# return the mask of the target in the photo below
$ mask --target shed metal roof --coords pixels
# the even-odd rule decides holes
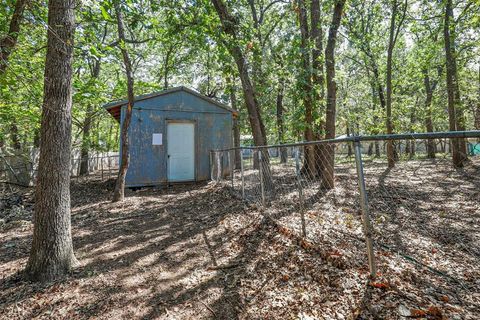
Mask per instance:
[[[148,94],[136,96],[134,101],[136,102],[153,98],[169,94],[180,91],[184,91],[217,106],[230,112],[235,116],[237,116],[238,112],[224,104],[217,101],[211,98],[201,94],[196,91],[186,87],[182,86],[171,88],[166,90],[155,92]],[[120,121],[121,106],[128,104],[128,98],[123,100],[115,101],[108,103],[102,106],[118,121]]]

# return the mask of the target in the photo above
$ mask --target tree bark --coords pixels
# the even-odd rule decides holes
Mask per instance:
[[[434,132],[432,116],[432,112],[431,105],[433,96],[433,92],[436,86],[436,81],[432,82],[431,83],[427,68],[423,70],[424,76],[424,85],[426,96],[424,105],[425,111],[426,117],[425,115],[425,120],[426,132]],[[436,150],[435,139],[427,139],[426,144],[427,158],[433,159],[435,158]]]
[[[233,138],[234,146],[235,148],[239,148],[240,146],[240,128],[238,119],[238,115],[233,117]],[[236,90],[235,81],[234,81],[230,79],[226,81],[231,83],[230,84],[230,96],[231,106],[233,110],[238,111],[237,105],[236,94]],[[235,169],[240,169],[241,167],[241,162],[242,160],[241,155],[241,151],[240,149],[235,149],[234,155],[235,159],[234,160],[235,165]]]
[[[10,127],[10,137],[12,141],[12,145],[13,149],[18,150],[20,150],[22,146],[21,145],[20,139],[19,136],[19,130],[17,125],[15,122],[15,120],[14,119]]]
[[[312,80],[312,68],[310,60],[310,38],[308,22],[308,11],[304,0],[298,0],[299,12],[299,19],[301,38],[301,45],[300,43],[302,69],[301,86],[303,94],[303,103],[305,115],[304,124],[305,127],[304,132],[304,141],[314,141],[314,133],[313,128],[314,124],[313,117],[313,103],[312,99],[313,95]],[[315,148],[312,144],[304,147],[304,164],[302,170],[303,173],[312,177],[316,175],[315,164]]]
[[[449,131],[456,131],[461,129],[460,123],[462,119],[460,119],[462,113],[459,106],[460,100],[460,93],[458,87],[455,51],[454,32],[455,26],[450,24],[451,22],[455,23],[453,17],[452,0],[446,0],[445,4],[444,27],[444,41],[446,57],[446,81],[448,101],[449,127]],[[453,165],[456,167],[463,167],[466,156],[466,152],[463,152],[465,143],[464,139],[451,139],[451,149]]]
[[[285,144],[285,136],[284,138],[285,133],[283,113],[284,111],[283,101],[284,91],[284,80],[280,79],[278,87],[276,103],[276,118],[277,122],[278,142],[280,144]],[[280,147],[280,163],[287,163],[287,151],[286,147]]]
[[[237,37],[238,21],[229,11],[223,0],[211,0],[218,15],[221,23],[223,31],[230,39],[224,41],[227,49],[234,59],[237,66],[242,86],[245,102],[247,109],[254,142],[255,146],[267,145],[267,137],[265,127],[262,119],[260,103],[258,101],[256,91],[250,77],[247,61],[239,45],[239,42]],[[262,163],[258,163],[258,158],[254,157],[254,167],[257,168],[262,164],[264,183],[267,188],[273,188],[269,164],[269,155],[267,149],[262,149]]]
[[[400,30],[404,20],[406,12],[407,6],[407,2],[405,1],[403,16],[396,26],[397,13],[399,5],[397,0],[394,0],[392,6],[392,10],[390,22],[389,39],[387,53],[386,82],[386,124],[387,134],[393,134],[392,103],[392,78],[393,56],[393,50],[395,46],[398,34]],[[394,167],[396,158],[394,145],[393,140],[387,140],[387,155],[388,167],[390,168]]]
[[[118,1],[114,1],[114,5],[117,21],[118,34],[121,45],[120,44],[127,80],[127,89],[128,101],[124,119],[122,123],[121,140],[121,162],[115,188],[112,201],[115,202],[123,201],[124,199],[125,179],[129,164],[129,137],[128,132],[131,120],[134,103],[134,80],[130,58],[126,46],[124,25],[122,12]]]
[[[163,88],[164,90],[168,89],[169,83],[168,79],[169,75],[170,63],[170,58],[175,48],[175,44],[171,44],[168,49],[164,60],[164,73],[163,78],[164,83]]]
[[[320,0],[311,0],[311,30],[310,37],[313,42],[312,55],[312,75],[313,97],[314,105],[317,104],[319,114],[324,113],[323,106],[324,108],[323,102],[325,95],[325,90],[324,86],[325,82],[323,62],[322,56],[323,52],[323,34],[321,26],[321,17]],[[324,128],[320,128],[321,131]]]
[[[261,29],[262,22],[255,6],[255,0],[247,0],[249,5],[253,21],[254,33],[257,43],[251,45],[252,55],[252,64],[251,71],[252,79],[256,93],[262,89],[264,83],[264,79],[262,66],[263,54],[263,50],[262,46],[263,40]]]
[[[42,112],[41,135],[41,146],[39,162],[35,204],[33,240],[29,258],[25,272],[26,278],[37,281],[49,281],[67,273],[78,263],[74,256],[71,233],[70,202],[70,168],[71,134],[72,78],[72,72],[75,22],[74,13],[75,2],[71,0],[50,0],[48,4],[48,38],[45,71],[44,98]]]
[[[247,62],[241,49],[238,43],[237,34],[238,23],[235,18],[228,11],[228,9],[222,0],[211,0],[222,24],[223,32],[232,39],[226,41],[226,47],[234,59],[238,69],[244,95],[246,105],[249,116],[249,121],[252,129],[252,133],[255,145],[259,146],[268,144],[267,143],[266,133],[260,112],[260,106],[257,99],[255,90],[250,79]]]
[[[478,73],[478,86],[477,91],[478,89],[477,96],[477,100],[476,107],[474,111],[474,126],[475,130],[480,130],[480,66],[479,64]]]
[[[8,64],[8,60],[10,55],[15,47],[17,42],[23,16],[24,11],[27,4],[29,0],[17,0],[15,4],[14,12],[10,21],[9,28],[8,32],[6,36],[0,40],[0,77],[4,74],[7,68]]]
[[[311,25],[310,40],[313,45],[311,53],[312,57],[311,75],[313,108],[316,113],[320,115],[325,113],[325,105],[324,101],[325,97],[325,80],[323,54],[324,54],[323,45],[323,34],[321,26],[321,8],[319,0],[311,0]],[[323,171],[323,160],[322,155],[324,152],[325,146],[322,144],[314,146],[315,160],[315,172],[318,177]],[[314,129],[314,139],[319,140],[323,138],[325,133],[325,121],[321,118],[316,120],[320,122]]]
[[[335,79],[335,48],[338,29],[340,25],[345,3],[345,0],[337,0],[334,7],[325,53],[326,76],[327,90],[326,113],[325,136],[326,139],[331,139],[335,138],[336,122],[336,91],[337,89]],[[324,169],[322,173],[322,186],[328,189],[334,188],[334,166],[335,150],[333,144],[328,144],[325,149]]]
[[[6,36],[0,40],[0,77],[4,75],[6,71],[8,66],[8,62],[9,58],[17,43],[24,11],[27,4],[29,0],[16,0],[15,7],[10,22],[8,32]],[[10,137],[12,141],[12,145],[15,150],[21,149],[21,145],[18,133],[18,127],[16,123],[12,122],[10,126]]]
[[[82,136],[81,155],[80,170],[79,175],[88,175],[89,171],[89,151],[91,146],[90,135],[91,127],[93,119],[94,106],[90,104],[87,107],[86,113],[82,129]],[[91,79],[94,80],[98,78],[100,73],[100,60],[96,59],[94,63],[92,72]]]

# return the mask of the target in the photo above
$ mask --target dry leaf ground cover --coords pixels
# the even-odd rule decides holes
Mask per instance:
[[[477,160],[460,172],[438,164],[413,162],[399,165],[390,171],[378,164],[367,167],[367,178],[375,229],[376,255],[380,276],[374,281],[369,281],[365,250],[351,168],[338,169],[336,189],[311,197],[305,212],[307,238],[301,238],[301,218],[296,206],[298,194],[284,190],[266,211],[243,203],[227,185],[198,184],[129,192],[124,204],[109,203],[114,181],[101,182],[96,176],[72,182],[72,221],[75,252],[82,265],[69,276],[54,283],[39,285],[23,281],[19,273],[25,265],[31,240],[31,191],[5,192],[0,209],[0,318],[8,319],[406,319],[414,317],[428,319],[478,319],[480,314],[479,219],[479,164]]]

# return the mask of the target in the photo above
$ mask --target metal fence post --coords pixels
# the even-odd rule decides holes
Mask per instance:
[[[232,190],[234,187],[234,168],[233,161],[231,161],[235,158],[231,156],[232,151],[230,150],[231,151],[227,151],[228,155],[228,159],[230,171],[231,179],[231,184]]]
[[[262,154],[261,150],[257,150],[259,163],[259,172],[260,178],[261,196],[262,206],[265,207],[265,191],[264,184],[263,169],[262,158]]]
[[[107,153],[107,157],[108,169],[108,179],[112,178],[111,177],[111,160],[110,155],[111,154]]]
[[[371,235],[371,229],[372,231],[369,215],[368,196],[367,198],[366,190],[362,159],[361,152],[361,146],[360,141],[356,139],[354,142],[355,157],[359,190],[360,196],[360,201],[365,238],[366,238],[367,253],[369,266],[370,270],[370,275],[373,279],[376,275],[376,269],[372,238]]]
[[[103,161],[103,157],[98,157],[97,155],[97,160],[100,159],[101,171],[101,179],[103,182],[104,178],[104,170]]]
[[[244,150],[240,149],[240,161],[241,175],[242,193],[242,199],[245,200],[245,189],[244,172],[243,153],[242,151]]]
[[[216,181],[218,182],[222,180],[223,169],[223,165],[221,160],[220,151],[215,151],[215,156],[217,167],[217,176]]]
[[[296,147],[295,154],[296,174],[297,180],[297,184],[299,192],[300,213],[301,215],[302,233],[303,237],[306,237],[306,227],[304,213],[304,203],[303,190],[301,181],[300,164],[300,151],[298,147]]]
[[[210,164],[210,178],[213,182],[214,178],[214,163],[213,150],[210,150],[209,154]]]

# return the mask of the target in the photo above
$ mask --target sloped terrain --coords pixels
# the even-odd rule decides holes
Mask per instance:
[[[242,202],[228,186],[209,184],[197,184],[128,192],[125,203],[115,204],[109,202],[114,181],[102,182],[95,176],[72,182],[72,221],[75,252],[82,265],[69,276],[52,283],[40,285],[23,281],[20,273],[26,263],[31,239],[32,191],[27,189],[2,195],[0,246],[0,319],[325,319],[405,319],[413,317],[428,319],[476,319],[480,313],[480,277],[478,239],[480,231],[478,227],[479,209],[470,197],[478,197],[478,190],[471,187],[469,197],[452,197],[448,205],[456,204],[456,220],[452,223],[440,216],[428,221],[422,216],[409,217],[408,226],[400,238],[404,240],[403,247],[388,239],[397,216],[404,220],[408,211],[400,211],[390,219],[383,219],[379,210],[374,211],[376,250],[379,277],[373,281],[368,279],[369,272],[357,203],[345,198],[356,185],[350,183],[347,175],[339,175],[336,189],[325,193],[321,201],[312,205],[305,213],[307,237],[301,238],[301,220],[298,211],[277,205],[265,211]],[[429,237],[433,229],[442,234],[447,230],[430,224],[449,225],[449,237]],[[414,205],[424,205],[431,197],[422,197]],[[466,250],[452,242],[461,241]]]

